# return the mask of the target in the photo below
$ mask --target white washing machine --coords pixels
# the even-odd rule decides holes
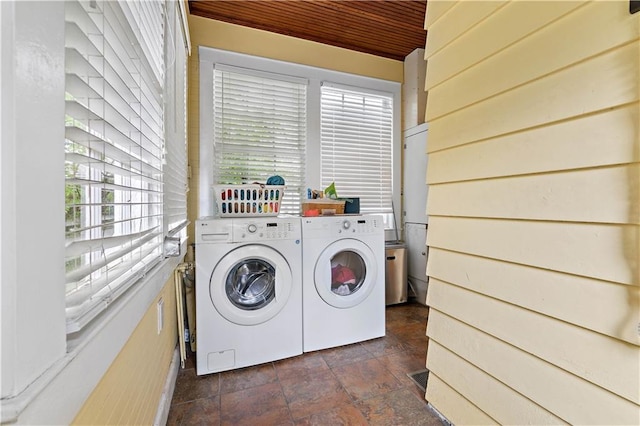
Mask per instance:
[[[218,219],[204,218],[196,221],[196,324],[197,337],[196,374],[201,375],[255,365],[302,354],[301,218],[270,217],[266,218],[226,218]]]
[[[303,351],[307,352],[349,344],[385,336],[385,250],[383,217],[376,215],[351,216],[302,217],[303,252]]]

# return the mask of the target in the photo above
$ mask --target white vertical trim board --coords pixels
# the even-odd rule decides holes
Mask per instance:
[[[3,111],[2,120],[2,261],[2,398],[17,396],[65,354],[64,305],[64,292],[60,290],[64,281],[63,230],[64,203],[60,195],[64,184],[64,153],[59,142],[64,141],[64,102],[64,4],[60,2],[42,2],[36,7],[31,2],[1,2],[3,55],[2,60]],[[34,126],[34,116],[39,122]]]

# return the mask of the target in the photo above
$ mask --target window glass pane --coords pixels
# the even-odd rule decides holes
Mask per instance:
[[[392,95],[376,94],[350,89],[323,85],[321,91],[321,182],[324,188],[334,182],[339,198],[360,197],[360,212],[366,214],[374,213],[392,215],[392,170],[393,100]]]
[[[187,52],[185,46],[185,36],[181,22],[180,6],[178,2],[170,2],[167,6],[167,15],[166,24],[169,29],[165,34],[166,39],[165,48],[166,63],[165,80],[165,95],[164,99],[165,119],[164,123],[165,135],[164,194],[165,222],[165,229],[170,236],[186,237],[187,209],[187,194],[189,190],[187,156],[186,102],[187,84]],[[175,233],[180,230],[180,234]]]
[[[65,196],[67,329],[71,333],[77,331],[161,260],[163,213],[163,115],[162,111],[163,67],[157,70],[157,58],[163,58],[163,41],[150,36],[163,33],[162,18],[165,9],[161,1],[149,1],[130,10],[125,2],[98,1],[84,2],[67,1],[65,5],[66,25],[65,36],[66,110],[65,127],[66,177]],[[139,29],[142,22],[147,30],[153,28],[152,34]]]
[[[306,136],[306,84],[300,82],[271,78],[264,73],[254,74],[231,70],[226,68],[214,70],[214,183],[225,184],[265,183],[270,176],[278,175],[284,178],[286,185],[285,194],[281,207],[281,213],[300,214],[300,202],[304,187],[305,152]]]

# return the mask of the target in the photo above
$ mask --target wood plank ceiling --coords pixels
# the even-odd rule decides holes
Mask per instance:
[[[426,37],[424,22],[427,0],[234,0],[215,0],[199,1],[189,0],[190,14],[207,18],[308,40],[401,61],[416,48],[424,48]]]

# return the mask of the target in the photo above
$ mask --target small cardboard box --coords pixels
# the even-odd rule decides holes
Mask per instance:
[[[303,216],[322,215],[337,215],[344,214],[345,202],[344,200],[334,200],[322,198],[320,199],[311,199],[305,200],[302,204],[302,210]]]

